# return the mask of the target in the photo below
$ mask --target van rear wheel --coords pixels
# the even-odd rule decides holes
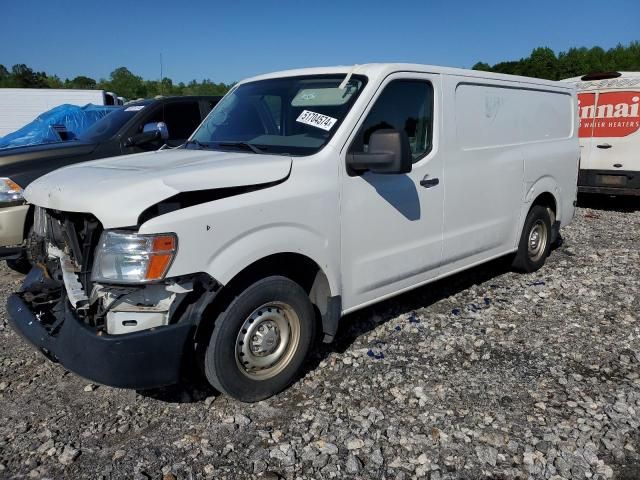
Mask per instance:
[[[531,208],[528,214],[522,231],[518,249],[513,261],[512,266],[515,270],[527,273],[536,271],[543,266],[550,250],[551,244],[551,218],[548,209],[540,205],[536,205]]]
[[[315,331],[315,311],[305,291],[296,283],[285,277],[272,276],[254,283],[236,297],[224,312],[218,316],[204,358],[204,367],[206,378],[213,387],[230,396],[244,402],[255,402],[269,397],[288,387],[295,379],[310,349]]]

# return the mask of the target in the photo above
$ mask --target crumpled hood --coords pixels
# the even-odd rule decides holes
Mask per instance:
[[[136,225],[140,214],[147,208],[165,199],[182,192],[255,185],[279,181],[287,177],[291,169],[292,158],[288,156],[202,150],[174,149],[104,159],[72,165],[52,172],[36,180],[27,187],[24,194],[27,201],[38,206],[63,211],[92,213],[100,220],[104,228],[114,228]]]

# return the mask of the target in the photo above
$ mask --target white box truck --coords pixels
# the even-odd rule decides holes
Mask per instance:
[[[100,90],[58,89],[13,88],[0,88],[0,138],[19,129],[35,119],[39,115],[57,106],[64,104],[83,106],[90,103],[96,105],[121,105],[122,101],[113,93]]]
[[[511,255],[514,268],[529,273],[542,267],[559,230],[573,220],[579,159],[577,101],[573,85],[537,79],[415,64],[371,64],[363,66],[303,69],[260,76],[240,82],[217,105],[185,145],[174,149],[88,162],[59,169],[33,182],[24,192],[28,201],[37,206],[34,222],[38,260],[19,291],[8,300],[12,326],[47,355],[73,371],[96,382],[128,388],[148,388],[178,382],[185,370],[201,368],[212,386],[242,401],[257,401],[284,389],[295,380],[316,334],[331,342],[344,314],[501,256]]]
[[[579,134],[581,149],[581,159],[578,186],[580,192],[613,195],[640,195],[640,72],[607,72],[586,75],[565,80],[576,85],[578,89],[580,124]]]

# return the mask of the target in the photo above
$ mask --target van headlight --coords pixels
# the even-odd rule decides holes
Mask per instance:
[[[92,280],[119,283],[142,283],[160,280],[164,278],[177,252],[177,236],[172,233],[146,235],[121,231],[108,230],[103,232],[96,250],[92,273]]]
[[[15,204],[24,202],[23,193],[23,189],[17,184],[9,178],[5,177],[0,177],[0,204]]]

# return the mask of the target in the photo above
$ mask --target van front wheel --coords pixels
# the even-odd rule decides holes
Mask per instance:
[[[551,244],[551,220],[548,209],[540,205],[536,205],[531,208],[528,214],[523,228],[517,252],[513,261],[512,266],[515,270],[528,273],[536,271],[541,268],[544,264],[549,252]]]
[[[269,397],[288,387],[295,379],[311,347],[315,328],[315,311],[305,291],[296,283],[285,277],[273,276],[256,282],[238,295],[217,319],[204,358],[205,375],[213,387],[230,396],[244,402],[255,402]]]

